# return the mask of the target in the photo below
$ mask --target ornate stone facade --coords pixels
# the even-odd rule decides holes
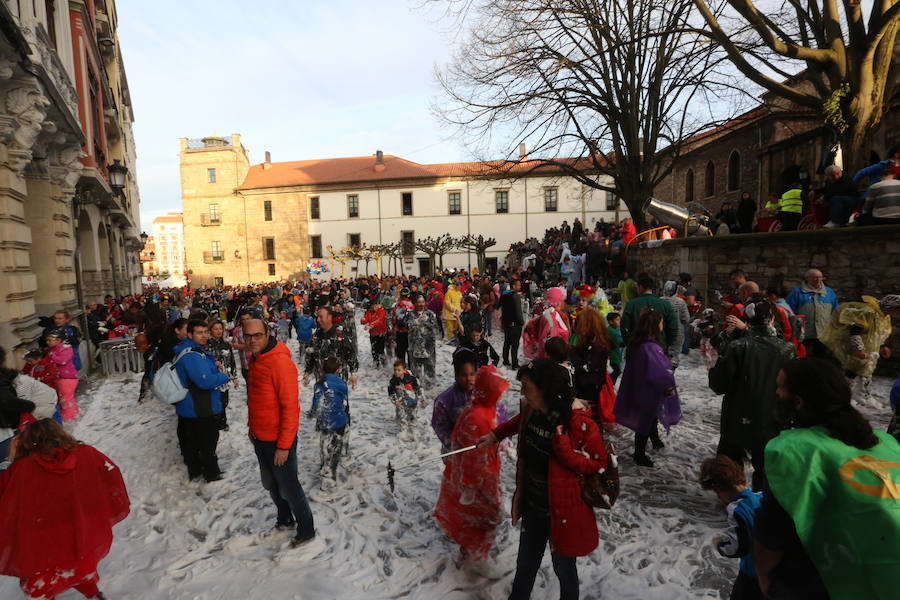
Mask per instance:
[[[131,105],[114,27],[102,35],[113,44],[102,56],[99,47],[98,15],[116,14],[112,0],[76,1],[20,0],[14,3],[0,2],[0,146],[0,346],[17,350],[16,358],[39,336],[38,316],[50,316],[57,308],[67,308],[77,318],[84,303],[116,292],[120,295],[140,290],[140,270],[136,255],[140,247],[138,212],[139,196],[133,171],[129,171],[124,189],[114,191],[110,185],[108,166],[116,159],[129,170],[134,164]],[[103,88],[93,94],[115,106],[110,118],[95,124],[91,116],[107,113],[94,103],[82,67],[88,54],[103,68],[97,78]],[[83,24],[76,37],[72,34],[74,22]],[[103,153],[94,152],[94,143],[102,143]]]

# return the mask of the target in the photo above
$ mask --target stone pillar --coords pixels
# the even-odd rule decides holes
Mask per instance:
[[[0,116],[0,344],[8,349],[26,346],[40,335],[35,306],[37,280],[31,266],[30,251],[32,243],[32,232],[26,223],[25,210],[27,187],[23,171],[32,158],[32,147],[41,131],[49,102],[33,84],[9,80],[0,94],[5,109]],[[5,72],[0,72],[0,79],[4,78]]]

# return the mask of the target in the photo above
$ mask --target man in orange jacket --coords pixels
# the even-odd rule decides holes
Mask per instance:
[[[297,532],[291,543],[294,548],[315,538],[313,518],[306,496],[297,476],[297,436],[300,409],[297,370],[287,346],[270,336],[267,326],[260,319],[248,319],[242,325],[244,338],[252,355],[247,383],[249,434],[258,459],[263,487],[269,492],[277,508],[277,529],[284,529],[296,526]]]

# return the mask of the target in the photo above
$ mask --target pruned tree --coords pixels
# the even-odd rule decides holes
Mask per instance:
[[[398,273],[397,266],[399,262],[400,268],[399,272],[402,274],[403,266],[402,268],[404,253],[404,249],[402,243],[398,241],[389,244],[385,244],[386,256],[390,256],[393,267],[393,274],[395,277]]]
[[[851,172],[869,158],[873,134],[881,125],[885,103],[900,90],[900,66],[892,59],[900,23],[900,0],[875,0],[869,4],[868,16],[861,0],[842,0],[840,11],[837,0],[787,0],[758,7],[753,0],[694,0],[705,21],[707,35],[719,45],[727,57],[745,77],[778,96],[821,113],[826,124],[832,127],[841,143],[845,169]]]
[[[445,0],[451,11],[467,14],[468,41],[462,44],[450,65],[437,78],[450,99],[436,110],[446,122],[459,127],[488,153],[499,144],[509,159],[497,168],[520,175],[550,165],[591,188],[613,192],[624,201],[639,228],[644,222],[640,206],[671,170],[685,139],[722,121],[715,118],[723,97],[737,89],[728,73],[719,68],[728,62],[691,25],[692,0],[570,0],[558,3],[541,0]],[[519,142],[525,140],[530,148],[529,161],[516,160]]]
[[[377,275],[380,278],[382,274],[382,266],[381,261],[385,256],[389,256],[390,252],[390,244],[376,244],[367,247],[369,253],[370,259],[375,261],[376,265]],[[367,264],[367,276],[368,274],[368,262]]]
[[[479,273],[483,273],[485,268],[487,250],[497,244],[496,239],[492,238],[486,238],[480,234],[476,236],[472,234],[468,234],[458,239],[458,248],[468,250],[476,254],[477,262]]]
[[[429,257],[433,273],[437,269],[443,269],[443,256],[459,246],[459,240],[455,238],[448,233],[433,237],[429,236],[415,241],[415,248],[424,253]]]

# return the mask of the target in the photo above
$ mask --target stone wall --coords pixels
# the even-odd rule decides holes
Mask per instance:
[[[805,270],[814,266],[823,272],[826,284],[834,290],[840,301],[856,301],[864,294],[879,298],[888,293],[900,293],[900,225],[873,227],[740,235],[672,240],[646,243],[629,249],[628,262],[636,272],[644,271],[659,282],[675,278],[680,271],[693,274],[694,282],[705,298],[714,302],[716,289],[727,294],[730,290],[729,273],[738,267],[746,272],[748,280],[755,281],[763,288],[777,278],[782,278],[788,289],[800,283]],[[900,373],[900,318],[894,317],[894,331],[890,343],[894,356],[886,367],[893,373]]]

